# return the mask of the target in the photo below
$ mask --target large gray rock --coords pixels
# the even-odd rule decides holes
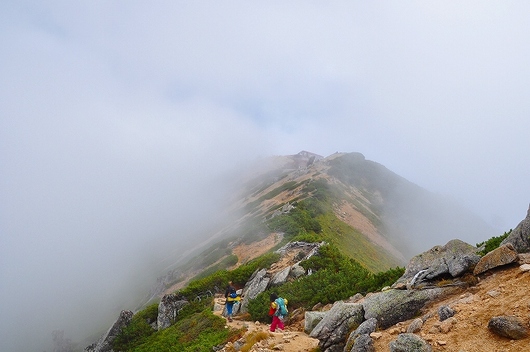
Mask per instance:
[[[189,302],[181,297],[175,294],[168,294],[163,296],[159,304],[158,310],[157,323],[157,328],[159,331],[167,328],[174,323],[179,312],[185,305],[189,304]]]
[[[426,304],[444,295],[448,289],[442,288],[433,288],[422,290],[391,290],[385,291],[366,297],[362,304],[364,308],[364,315],[365,319],[376,318],[380,327],[385,329],[395,324],[415,317]]]
[[[241,301],[240,306],[239,313],[247,313],[249,301],[256,298],[260,293],[265,291],[269,285],[270,279],[267,275],[267,269],[262,269],[260,270],[256,270],[251,277],[247,282],[243,290],[243,298]]]
[[[530,205],[529,207],[526,218],[520,222],[514,230],[510,234],[506,239],[501,242],[501,246],[505,244],[510,243],[514,246],[515,250],[519,253],[525,253],[530,252]]]
[[[309,335],[312,331],[324,317],[327,313],[328,312],[312,311],[307,311],[306,313],[305,311],[304,326],[304,331]]]
[[[133,311],[123,310],[116,321],[106,333],[95,343],[85,348],[85,352],[112,352],[112,343],[125,327],[129,325],[133,317]]]
[[[349,352],[370,352],[375,352],[375,349],[373,341],[369,334],[363,334],[358,337],[353,345],[353,346]],[[344,352],[348,352],[348,351],[345,350]]]
[[[377,325],[377,321],[375,318],[371,318],[366,320],[360,324],[358,328],[353,331],[349,336],[344,349],[345,352],[349,351],[353,351],[352,347],[353,347],[359,337],[363,335],[368,335],[376,331]],[[363,350],[359,348],[364,346],[365,342],[359,344],[357,350]],[[373,349],[373,342],[372,347]]]
[[[527,326],[520,318],[513,316],[499,316],[491,318],[488,323],[488,327],[492,332],[496,334],[507,338],[516,340],[521,339],[528,337],[529,333]]]
[[[516,262],[518,259],[518,254],[514,248],[513,244],[507,243],[484,255],[474,268],[473,274],[476,275],[483,273],[491,269],[501,266]]]
[[[427,251],[412,258],[408,264],[402,277],[397,280],[393,287],[398,288],[402,287],[413,288],[417,287],[424,281],[431,280],[442,275],[449,274],[453,277],[457,277],[473,269],[480,259],[480,257],[477,253],[477,248],[458,239],[450,240],[445,246],[436,246]]]
[[[319,346],[322,352],[330,352],[341,351],[344,349],[346,337],[349,331],[358,327],[363,321],[364,310],[362,304],[352,303],[345,303],[342,301],[338,301],[333,306],[326,314],[324,317],[311,332],[310,336],[319,340]]]
[[[278,286],[283,284],[286,282],[291,270],[291,269],[290,265],[274,275],[270,281],[269,285],[272,286]]]
[[[396,340],[392,341],[389,345],[390,349],[390,352],[431,352],[432,348],[429,344],[418,336],[414,334],[405,333],[398,335]]]

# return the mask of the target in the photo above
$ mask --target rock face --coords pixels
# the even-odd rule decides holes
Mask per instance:
[[[515,340],[522,339],[528,337],[529,333],[528,329],[525,324],[520,318],[513,316],[499,316],[491,318],[488,324],[488,328],[494,333],[500,336]]]
[[[175,320],[179,311],[190,302],[182,298],[175,294],[168,294],[163,296],[159,304],[158,311],[157,324],[157,328],[159,331],[164,329],[170,326]]]
[[[425,281],[431,280],[439,276],[448,274],[453,277],[457,277],[472,269],[479,261],[480,257],[477,253],[477,248],[458,239],[450,240],[445,246],[436,246],[431,249],[412,258],[406,268],[405,272],[401,278],[397,280],[393,287],[398,288],[414,288],[419,286]]]
[[[496,267],[516,262],[518,259],[518,254],[515,250],[514,246],[510,243],[507,243],[492,251],[488,253],[482,257],[474,269],[473,274],[478,275]]]
[[[530,252],[530,205],[529,207],[526,218],[519,223],[518,225],[510,234],[501,244],[502,245],[509,243],[513,245],[515,250],[519,253],[523,253]]]
[[[116,321],[106,333],[102,336],[98,342],[91,345],[85,348],[85,352],[108,352],[112,351],[112,343],[114,340],[127,325],[131,322],[133,315],[133,311],[123,310]]]
[[[320,341],[319,346],[322,352],[333,352],[338,351],[342,352],[344,348],[346,336],[351,329],[356,328],[363,322],[364,318],[363,317],[364,313],[362,304],[352,303],[345,303],[342,301],[338,301],[333,306],[326,314],[324,317],[311,332],[310,336],[316,338]]]

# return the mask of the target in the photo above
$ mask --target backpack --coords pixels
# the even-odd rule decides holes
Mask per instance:
[[[288,310],[286,306],[287,302],[287,300],[280,297],[275,300],[275,302],[278,307],[275,313],[275,315],[280,316],[285,316],[288,314]]]

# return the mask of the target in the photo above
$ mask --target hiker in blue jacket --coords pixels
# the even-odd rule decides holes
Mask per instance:
[[[232,281],[229,281],[228,285],[225,292],[226,304],[227,318],[229,322],[232,322],[233,307],[235,302],[240,300],[240,298],[237,294],[236,290],[233,285]]]

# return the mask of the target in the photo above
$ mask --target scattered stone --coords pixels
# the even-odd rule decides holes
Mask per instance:
[[[520,266],[520,270],[523,272],[527,272],[530,271],[530,264],[524,264]]]
[[[448,306],[444,306],[446,305],[439,307],[438,312],[439,320],[442,321],[454,316],[455,312],[453,309]]]
[[[411,334],[405,333],[398,336],[396,340],[392,341],[389,345],[390,349],[390,352],[432,352],[431,346],[424,340],[415,334]]]
[[[380,332],[374,332],[370,334],[370,338],[371,336],[372,338],[377,340],[378,339],[382,337],[384,335]]]
[[[492,291],[488,291],[487,294],[488,295],[493,298],[494,298],[500,295],[500,292],[495,290],[490,290]]]
[[[522,339],[527,337],[529,333],[528,329],[525,324],[520,318],[513,316],[498,316],[490,319],[488,323],[488,328],[494,333],[500,336],[506,337],[511,339],[516,340]]]
[[[408,327],[406,331],[408,333],[415,333],[420,331],[423,325],[423,320],[420,318],[415,318]]]

